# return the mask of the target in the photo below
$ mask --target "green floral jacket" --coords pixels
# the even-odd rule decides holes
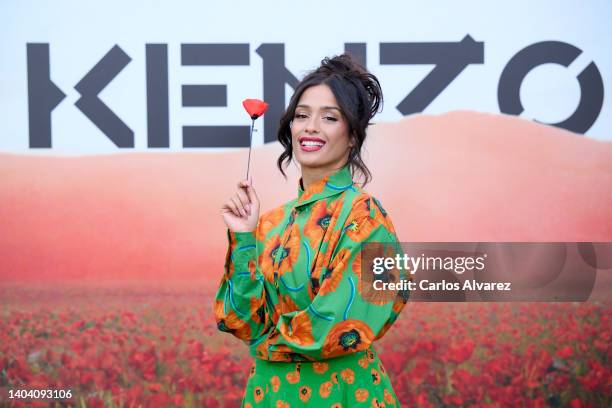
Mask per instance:
[[[386,332],[397,318],[408,299],[408,291],[400,291],[393,299],[379,300],[362,296],[361,261],[361,244],[368,242],[389,242],[397,244],[397,238],[391,220],[379,201],[354,184],[349,169],[345,166],[330,176],[311,185],[305,191],[299,186],[297,198],[262,215],[254,232],[228,232],[229,245],[223,277],[215,297],[214,312],[219,330],[228,332],[248,343],[253,357],[274,361],[304,361],[321,360],[366,349]]]

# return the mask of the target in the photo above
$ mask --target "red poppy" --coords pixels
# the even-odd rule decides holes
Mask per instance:
[[[269,105],[265,102],[261,100],[257,99],[246,99],[242,101],[243,106],[252,119],[254,120],[263,115],[266,111]]]

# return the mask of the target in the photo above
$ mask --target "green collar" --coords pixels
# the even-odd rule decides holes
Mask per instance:
[[[349,166],[345,166],[323,179],[311,184],[306,190],[303,190],[301,184],[301,178],[298,184],[298,197],[296,207],[300,206],[341,193],[349,189],[355,190]]]

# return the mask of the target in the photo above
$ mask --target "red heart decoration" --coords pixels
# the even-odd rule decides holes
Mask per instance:
[[[257,99],[245,99],[242,103],[245,109],[252,119],[254,120],[263,115],[266,111],[269,105],[265,102],[261,100]]]

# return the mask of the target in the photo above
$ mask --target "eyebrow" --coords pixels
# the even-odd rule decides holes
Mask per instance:
[[[328,110],[333,109],[338,110],[340,113],[341,111],[338,107],[332,106],[322,106],[321,108],[324,110]],[[310,105],[300,104],[296,106],[296,108],[300,108],[298,107],[310,109]]]

